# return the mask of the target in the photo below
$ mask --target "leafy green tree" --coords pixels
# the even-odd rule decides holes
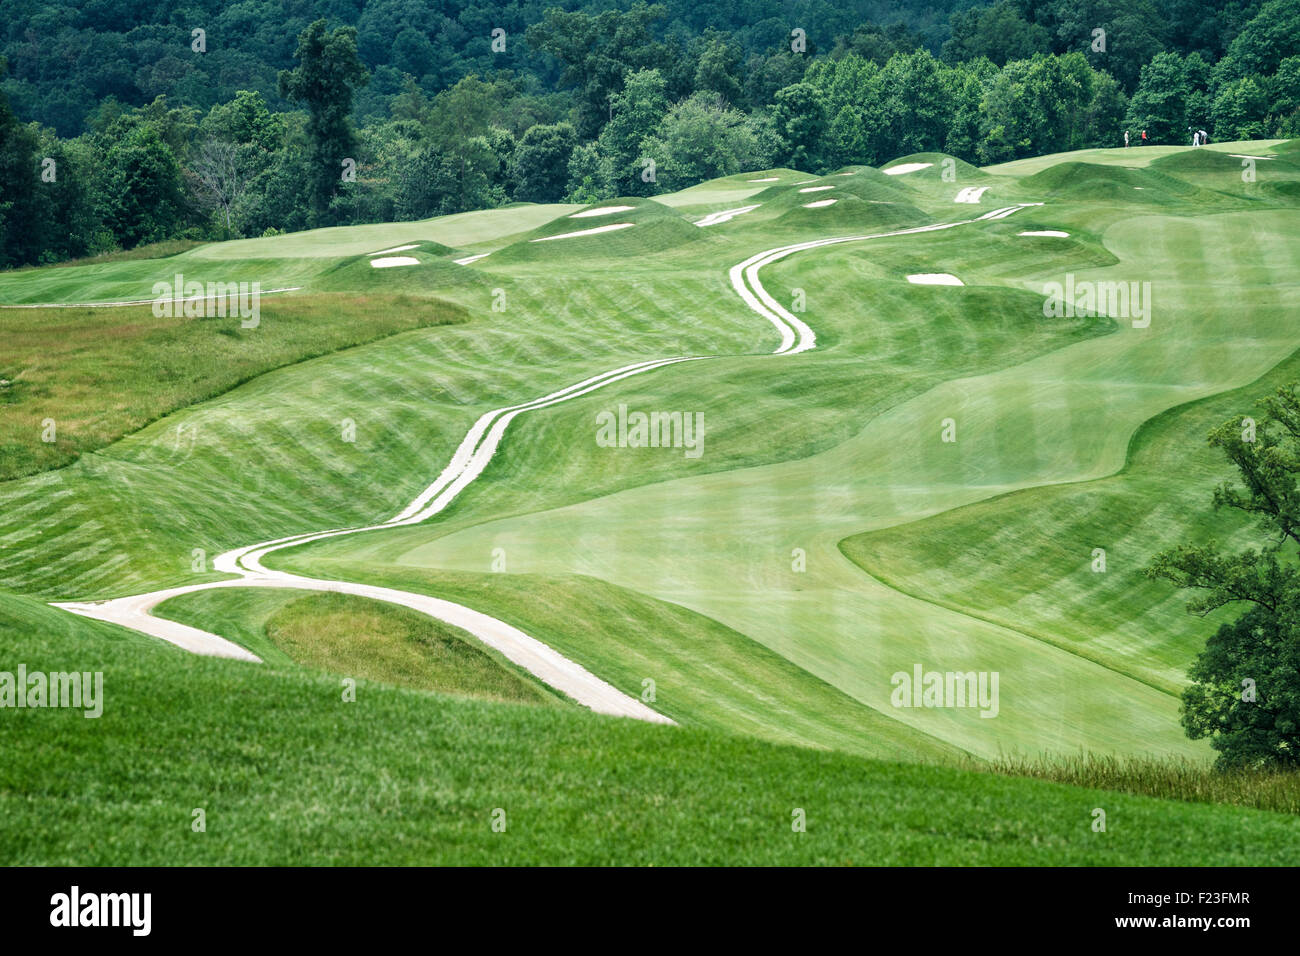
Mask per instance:
[[[403,79],[402,92],[390,99],[390,114],[394,120],[410,120],[422,124],[428,122],[432,107],[428,97],[413,77],[408,74]]]
[[[1277,71],[1271,80],[1271,115],[1268,127],[1278,136],[1284,138],[1293,138],[1300,135],[1300,56],[1286,58],[1280,63]]]
[[[1092,98],[1087,108],[1085,125],[1086,133],[1081,142],[1082,147],[1110,147],[1121,143],[1128,101],[1119,83],[1107,73],[1093,71]]]
[[[1098,74],[1090,68],[1082,55],[1077,52],[1061,56],[1039,54],[1027,61],[1011,61],[1001,70],[988,86],[982,105],[984,137],[978,148],[980,159],[987,164],[1025,156],[1081,148],[1090,138],[1089,117],[1097,105],[1095,98]]]
[[[285,120],[283,114],[271,113],[265,99],[258,91],[239,90],[231,102],[214,105],[203,119],[199,128],[209,137],[219,139],[231,143],[252,145],[268,154],[280,148],[285,134]]]
[[[616,109],[613,98],[623,90],[626,77],[639,72],[668,67],[671,57],[671,48],[654,38],[652,28],[666,16],[663,5],[638,2],[625,11],[607,10],[594,15],[579,11],[567,12],[554,8],[547,10],[543,20],[527,27],[525,40],[533,48],[553,56],[565,65],[560,82],[575,88],[579,99],[576,125],[582,138],[594,138],[611,119]]]
[[[647,152],[659,158],[659,182],[664,189],[675,190],[706,180],[768,166],[769,158],[763,154],[759,137],[748,117],[742,112],[730,108],[717,93],[699,92],[672,107],[662,121],[657,132],[646,140]]]
[[[855,164],[875,165],[887,158],[879,154],[880,129],[886,126],[880,69],[874,61],[851,51],[838,58],[820,59],[810,65],[804,79],[816,89],[824,105],[829,121],[821,146],[822,159],[829,168]]]
[[[308,161],[309,143],[306,129],[308,117],[300,112],[282,114],[284,129],[282,145],[274,152],[258,157],[258,168],[232,217],[244,235],[260,236],[270,228],[282,233],[307,228],[310,210],[309,185],[303,173]]]
[[[513,185],[510,178],[510,162],[518,145],[518,140],[509,130],[493,124],[483,137],[487,142],[495,161],[489,173],[489,183],[494,196],[498,197],[497,204],[504,201],[512,193]],[[566,180],[563,165],[558,172],[562,183]]]
[[[1300,533],[1300,383],[1292,383],[1258,404],[1257,421],[1236,417],[1211,431],[1209,445],[1222,449],[1239,474],[1240,485],[1225,482],[1213,491],[1214,507],[1233,509],[1255,518],[1264,542],[1260,548],[1227,554],[1215,544],[1179,546],[1156,555],[1147,574],[1202,593],[1188,604],[1188,610],[1202,616],[1229,605],[1246,604],[1242,617],[1218,628],[1188,674],[1192,682],[1183,694],[1183,725],[1192,739],[1209,738],[1223,766],[1295,765],[1300,762],[1300,611],[1300,570],[1295,559]]]
[[[567,201],[588,204],[614,196],[611,165],[608,157],[603,156],[595,143],[585,143],[574,149],[568,165]]]
[[[1218,66],[1218,74],[1222,80],[1238,79],[1253,75],[1268,75],[1274,73],[1285,58],[1300,55],[1300,0],[1268,0],[1232,41],[1225,56]]]
[[[19,123],[9,107],[7,99],[0,94],[0,268],[35,262],[41,250],[34,235],[39,233],[42,214],[40,195],[41,158],[36,155],[37,138],[33,130]]]
[[[1227,141],[1263,138],[1269,135],[1268,118],[1270,107],[1269,96],[1265,81],[1258,77],[1249,76],[1226,83],[1220,90],[1213,103],[1212,114],[1214,136],[1220,141]]]
[[[741,107],[744,103],[744,93],[741,83],[743,76],[741,49],[726,36],[717,31],[709,30],[703,38],[703,48],[699,55],[693,81],[694,90],[714,93],[729,105]]]
[[[658,163],[660,159],[646,154],[644,146],[646,140],[657,128],[668,107],[666,83],[661,71],[652,69],[629,73],[624,82],[623,91],[612,96],[613,116],[601,132],[598,143],[601,154],[608,158],[614,189],[621,195],[651,195],[659,190],[656,182],[647,178],[646,159]]]
[[[344,161],[350,159],[355,162],[356,143],[350,120],[353,92],[368,82],[369,74],[357,55],[357,30],[353,27],[340,27],[330,30],[325,19],[314,21],[299,35],[295,58],[299,63],[294,69],[279,72],[278,91],[285,99],[306,105],[309,113],[307,132],[310,146],[307,158],[308,195],[311,205],[310,220],[314,226],[328,222],[330,203],[343,181]]]
[[[29,124],[37,139],[34,161],[53,160],[55,177],[52,182],[41,178],[33,192],[32,199],[38,204],[39,212],[36,227],[30,235],[30,246],[36,253],[36,262],[49,263],[84,256],[101,250],[96,248],[97,233],[103,233],[102,224],[96,216],[91,196],[91,178],[88,172],[96,167],[92,147],[85,139],[61,140],[50,130]]]
[[[1209,79],[1207,66],[1198,53],[1184,57],[1174,53],[1159,53],[1142,69],[1140,82],[1129,104],[1126,123],[1131,130],[1147,129],[1150,144],[1190,142],[1189,126],[1199,128],[1209,120],[1208,85]]]
[[[744,87],[745,101],[756,106],[772,103],[777,91],[800,81],[812,61],[808,57],[793,53],[788,46],[765,54],[752,54],[746,62]]]
[[[1300,670],[1300,633],[1291,614],[1278,614],[1262,606],[1251,606],[1235,621],[1223,625],[1208,639],[1206,647],[1189,670],[1190,686],[1183,692],[1181,721],[1189,737],[1196,739],[1210,738],[1212,746],[1220,753],[1219,764],[1224,767],[1294,766],[1300,762],[1300,683],[1295,679]]]
[[[551,125],[537,125],[530,128],[518,142],[509,161],[508,177],[513,189],[513,198],[519,201],[543,203],[559,202],[567,192],[569,162],[577,142],[576,131],[570,123]]]
[[[975,7],[953,13],[951,17],[951,38],[944,43],[941,56],[944,61],[951,64],[985,58],[1000,66],[1012,60],[1030,59],[1034,54],[1051,52],[1051,37],[1046,27],[1026,19],[1015,2],[1011,0],[1000,0],[991,7]]]
[[[466,197],[479,197],[485,206],[494,204],[486,198],[491,194],[503,202],[507,178],[506,165],[514,148],[514,141],[507,131],[494,127],[509,93],[509,84],[499,81],[487,82],[471,74],[435,97],[428,125],[429,137],[438,143],[440,152],[453,162],[457,178]],[[479,208],[475,206],[454,203],[462,208]]]
[[[181,170],[172,151],[153,126],[132,118],[120,120],[110,132],[110,142],[103,155],[95,188],[96,205],[103,221],[121,247],[129,249],[141,244],[160,241],[177,235],[188,207],[183,196]]]
[[[825,104],[818,89],[810,83],[800,82],[776,92],[773,113],[774,124],[783,144],[782,154],[776,160],[779,164],[806,170],[818,168],[821,164],[828,121]]]
[[[404,164],[395,185],[395,214],[399,220],[419,220],[442,214],[453,204],[459,178],[457,161],[444,153],[434,143],[424,147]]]
[[[947,98],[950,103],[950,116],[943,151],[971,162],[977,161],[979,144],[981,137],[981,109],[985,90],[999,71],[990,60],[981,58],[944,71],[944,78],[948,88]]]
[[[925,39],[900,20],[886,27],[870,22],[857,26],[851,35],[838,37],[830,54],[832,60],[851,55],[858,56],[879,66],[884,64],[896,53],[910,53],[925,47]]]
[[[1154,0],[1057,0],[1051,6],[1058,53],[1079,52],[1087,56],[1090,65],[1115,77],[1126,91],[1132,91],[1138,83],[1143,66],[1166,47],[1166,25]],[[1104,29],[1104,50],[1092,31]]]
[[[890,147],[894,156],[942,149],[946,139],[952,111],[951,88],[944,77],[944,68],[928,51],[922,51],[892,56],[882,69],[879,78],[884,100],[884,123],[880,133],[887,131],[893,142]]]

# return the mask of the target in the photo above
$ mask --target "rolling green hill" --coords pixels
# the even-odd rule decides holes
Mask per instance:
[[[1161,151],[1128,168],[1106,149],[979,169],[929,153],[822,177],[781,169],[730,177],[657,199],[607,200],[596,207],[523,205],[414,223],[352,227],[201,246],[173,256],[0,273],[0,305],[81,304],[77,307],[0,310],[0,327],[18,347],[0,355],[0,489],[0,668],[104,670],[111,708],[99,722],[51,710],[0,722],[15,761],[0,779],[7,862],[526,862],[1285,863],[1300,859],[1300,831],[1289,815],[1164,801],[973,772],[969,762],[1079,753],[1208,761],[1209,748],[1182,735],[1177,705],[1186,669],[1217,621],[1188,618],[1177,594],[1140,576],[1151,555],[1174,542],[1240,533],[1208,500],[1227,469],[1204,445],[1205,430],[1300,373],[1300,168],[1270,141]],[[626,365],[693,357],[518,415],[485,470],[433,519],[315,541],[266,556],[268,568],[443,597],[510,623],[681,726],[667,729],[595,716],[467,635],[395,606],[339,595],[245,588],[198,591],[162,603],[155,614],[233,639],[265,660],[259,665],[209,659],[48,606],[221,580],[216,554],[280,536],[375,525],[396,515],[438,476],[475,420]],[[259,327],[241,330],[238,317],[155,319],[148,307],[86,308],[84,304],[139,299],[181,271],[190,279],[298,288],[264,299]],[[928,670],[997,673],[1002,697],[991,720],[974,708],[895,707],[893,675]],[[598,439],[598,417],[621,409],[700,416],[698,456],[681,447],[610,447]],[[1046,309],[1049,285],[1134,284],[1149,312],[1077,315]],[[731,268],[762,252],[831,239],[751,268],[742,288],[809,326],[817,347],[779,356],[774,325],[740,296]],[[102,846],[76,842],[87,820],[113,824]],[[1251,183],[1229,152],[1264,156]],[[189,811],[209,806],[209,833],[191,834]],[[357,704],[340,701],[341,678],[361,680]],[[909,276],[954,275],[962,286],[916,284]],[[1105,835],[1088,828],[1099,805],[1115,821]],[[807,809],[808,833],[791,833],[791,812]],[[504,835],[489,828],[495,807],[513,821]],[[48,844],[20,834],[48,818]],[[375,269],[380,251],[415,263]],[[1089,568],[1096,547],[1108,552],[1104,575]]]

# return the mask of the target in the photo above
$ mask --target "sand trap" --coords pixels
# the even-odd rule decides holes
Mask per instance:
[[[978,204],[982,195],[989,187],[985,186],[975,187],[964,187],[955,197],[954,202],[959,203]]]
[[[903,163],[881,171],[887,175],[899,175],[914,172],[926,168],[931,167],[933,163]]]
[[[835,204],[838,200],[830,197],[829,199],[820,200],[809,203],[803,205],[803,208],[807,208],[811,209],[822,208]]]
[[[623,205],[617,205],[585,210],[570,215],[569,218],[588,218],[595,217],[632,210],[635,206]]]
[[[822,186],[818,186],[808,187],[798,190],[801,193],[811,193],[829,190],[835,188],[833,185],[824,185]]]
[[[955,276],[947,273],[931,273],[927,274],[911,274],[906,277],[909,282],[914,284],[954,286],[964,286],[963,282]]]
[[[1070,237],[1068,232],[1053,230],[1040,230],[1038,231],[1023,231],[1017,234],[1020,236],[1039,237],[1057,237],[1061,238]]]
[[[1260,160],[1269,160],[1274,159],[1277,157],[1267,156],[1258,156],[1246,154],[1227,154],[1234,158],[1238,158]]]
[[[490,253],[484,253],[466,257],[459,259],[453,260],[455,264],[466,265],[490,255]]]
[[[758,208],[760,204],[755,204],[743,207],[711,213],[694,223],[701,228],[726,222],[733,218]]]
[[[779,181],[779,177],[769,177],[765,178],[752,179],[746,181],[748,182],[755,183],[770,182],[774,182]]]
[[[412,243],[368,254],[368,255],[375,256],[404,251],[417,248],[418,244]]]
[[[387,268],[403,266],[415,265],[419,264],[419,260],[413,257],[405,256],[395,256],[370,260],[370,265],[375,268]]]
[[[1144,187],[1132,187],[1136,190],[1143,190],[1146,188]]]
[[[537,242],[586,236],[618,230],[633,226],[634,223],[626,222],[606,225],[589,229],[534,239],[530,242]]]

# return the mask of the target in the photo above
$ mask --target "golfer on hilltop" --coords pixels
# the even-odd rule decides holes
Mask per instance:
[[[1124,130],[1124,144],[1125,148],[1128,148],[1130,144],[1130,135],[1128,130]]]

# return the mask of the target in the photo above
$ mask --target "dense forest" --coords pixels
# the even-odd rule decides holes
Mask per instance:
[[[741,170],[790,165],[814,173],[938,149],[982,165],[1047,152],[1122,143],[1125,129],[1151,143],[1184,143],[1200,128],[1218,140],[1296,135],[1300,123],[1300,0],[999,0],[990,6],[959,0],[734,0],[709,4],[530,0],[482,5],[466,0],[279,0],[171,5],[107,0],[61,3],[0,0],[0,267],[63,261],[171,239],[210,240],[348,223],[413,219],[512,202],[587,201],[618,195],[650,195]]]

